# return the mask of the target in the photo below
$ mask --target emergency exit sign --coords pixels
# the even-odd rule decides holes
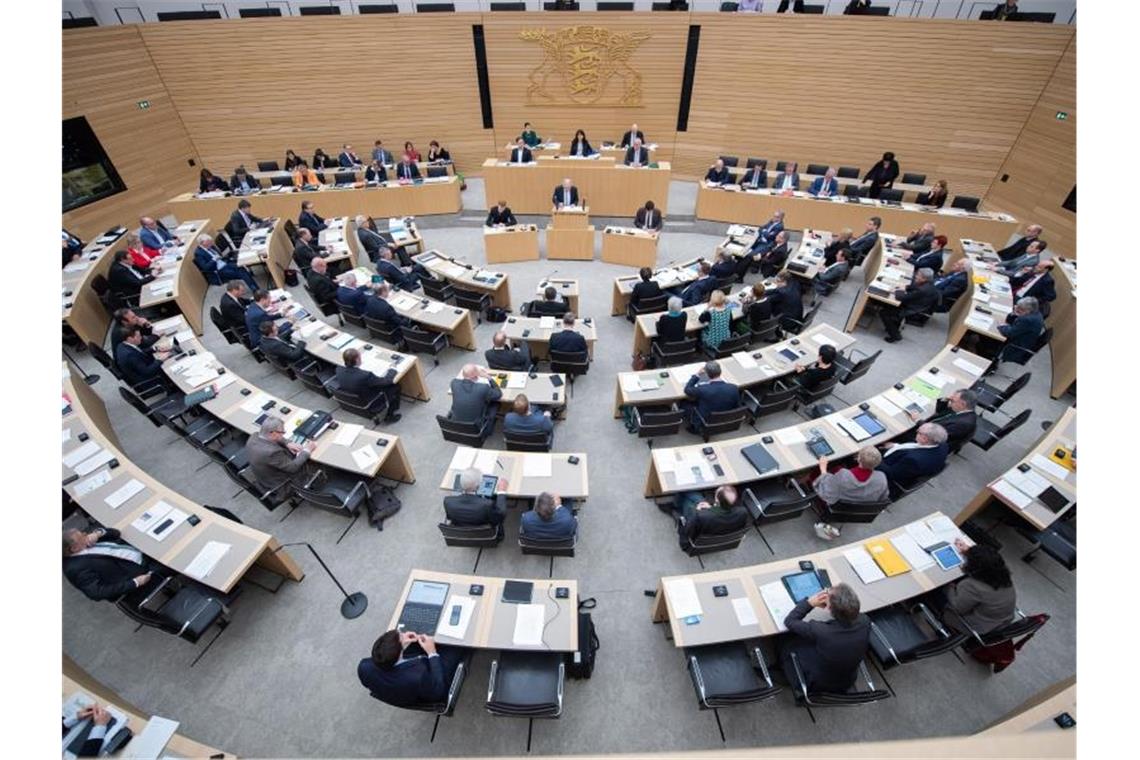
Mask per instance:
[[[149,109],[150,105],[149,100],[141,100],[137,102],[137,107],[141,110],[145,110]],[[1059,113],[1058,118],[1061,118],[1061,115]]]
[[[1067,116],[1068,116],[1067,112],[1062,111],[1058,111],[1056,114],[1056,119],[1060,121],[1067,120]]]

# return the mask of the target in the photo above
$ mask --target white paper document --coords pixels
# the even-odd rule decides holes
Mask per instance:
[[[933,559],[915,540],[912,536],[904,532],[889,539],[893,545],[912,568],[917,571],[921,571],[935,564]]]
[[[747,369],[754,369],[758,366],[756,360],[747,352],[741,352],[733,353],[733,357],[742,368]]]
[[[496,467],[498,460],[498,452],[491,450],[480,450],[475,453],[473,466],[484,474],[492,474]]]
[[[747,598],[742,597],[732,599],[732,603],[738,622],[741,626],[748,626],[757,625],[759,621],[751,604]]]
[[[530,646],[538,646],[542,644],[542,638],[545,621],[545,605],[541,604],[516,604],[517,614],[512,640],[515,645]]]
[[[694,581],[690,578],[675,578],[664,581],[664,588],[669,605],[675,618],[683,618],[702,614],[702,609]]]
[[[450,470],[463,470],[472,466],[474,462],[476,454],[476,450],[469,447],[459,447],[454,454],[449,467]]]
[[[812,334],[811,339],[821,345],[829,345],[833,346],[837,345],[835,341],[822,332]]]
[[[902,414],[903,410],[896,405],[880,395],[870,398],[870,404],[880,411],[889,416],[895,416]]]
[[[148,535],[160,542],[173,533],[176,528],[190,516],[178,508],[171,508],[163,518],[154,526],[148,531]],[[158,529],[169,520],[171,524],[167,526],[158,533]]]
[[[985,367],[980,366],[963,358],[958,358],[953,361],[953,365],[975,376],[980,376],[985,371]]]
[[[949,378],[941,374],[933,374],[928,371],[923,371],[918,375],[918,379],[940,389],[944,387],[949,382]]]
[[[938,542],[944,542],[952,544],[955,540],[960,538],[966,541],[967,544],[973,544],[950,518],[944,515],[937,515],[925,521]]]
[[[622,390],[628,393],[636,392],[641,390],[639,375],[633,373],[623,373],[619,375],[619,382]]]
[[[97,454],[81,462],[74,468],[74,472],[78,475],[85,476],[108,463],[115,458],[112,451],[104,449]]]
[[[161,756],[167,744],[177,730],[179,722],[158,716],[153,716],[146,724],[141,732],[132,739],[129,750],[124,753],[135,760],[155,760]]]
[[[919,521],[905,526],[906,533],[921,547],[926,549],[938,543],[938,540],[933,531],[928,527],[924,521]]]
[[[1023,510],[1033,503],[1034,499],[1024,493],[1005,479],[1001,478],[992,484],[991,488],[1018,508]]]
[[[173,506],[163,501],[159,501],[146,510],[137,518],[131,523],[131,527],[143,533],[149,532],[152,528],[159,524],[162,519],[173,509]]]
[[[112,479],[112,473],[108,470],[104,470],[84,480],[75,483],[72,489],[75,496],[82,496],[106,484]]]
[[[1063,481],[1067,481],[1070,474],[1069,470],[1044,456],[1037,454],[1032,457],[1030,464],[1057,479]]]
[[[861,545],[847,550],[843,554],[863,582],[869,584],[884,579],[885,575],[866,548]]]
[[[436,631],[436,636],[444,636],[459,640],[464,639],[477,601],[469,596],[452,595],[444,607]],[[452,611],[457,605],[460,609],[459,622],[452,626],[450,622]]]
[[[185,573],[199,580],[204,580],[216,566],[221,559],[231,548],[231,544],[215,541],[208,541],[186,568]]]
[[[523,476],[528,478],[533,477],[550,477],[552,474],[552,456],[549,454],[535,453],[524,454],[523,461]]]
[[[343,446],[351,446],[359,434],[363,429],[363,425],[357,424],[341,423],[340,427],[334,440],[335,444]]]
[[[784,621],[789,613],[794,609],[795,604],[781,580],[777,580],[757,587],[778,631],[785,631]]]
[[[1015,468],[1003,474],[1003,479],[1013,486],[1027,495],[1036,498],[1052,484],[1044,477],[1032,469],[1024,473]]]
[[[104,500],[112,509],[116,509],[129,500],[138,493],[144,489],[143,483],[133,477],[130,481],[107,496]],[[106,474],[110,476],[109,470]]]
[[[525,388],[527,381],[527,376],[525,373],[517,372],[512,372],[508,377],[506,385],[507,389],[520,389]]]
[[[362,470],[370,470],[379,459],[372,445],[367,444],[352,452],[352,457],[357,467]]]
[[[65,443],[70,440],[71,436],[71,429],[62,429],[62,439],[61,443]]]
[[[832,419],[840,430],[848,434],[857,442],[864,440],[871,437],[869,433],[860,425],[856,422],[841,416],[838,416]]]
[[[101,449],[98,443],[89,440],[63,456],[62,462],[64,466],[74,469],[80,462],[98,453]]]
[[[798,427],[782,429],[774,433],[774,437],[782,444],[788,446],[806,442],[806,438]]]
[[[555,326],[555,318],[552,316],[544,316],[539,318],[539,329],[553,329]]]
[[[354,340],[356,338],[351,334],[346,332],[342,332],[326,341],[328,345],[335,349],[342,349]]]
[[[241,410],[250,414],[259,415],[264,405],[273,399],[269,394],[263,392],[259,392],[250,395],[247,399],[241,406]]]

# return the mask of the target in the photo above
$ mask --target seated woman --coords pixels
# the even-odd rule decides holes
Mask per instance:
[[[946,180],[942,179],[936,182],[930,191],[919,195],[917,199],[918,204],[939,208],[943,207],[947,199],[948,193],[948,186]]]
[[[596,152],[589,143],[583,130],[579,129],[571,142],[568,155],[580,157],[587,157],[595,154]]]
[[[411,141],[405,141],[404,154],[410,157],[411,162],[417,162],[421,161],[421,155],[415,148]]]
[[[701,334],[702,345],[714,351],[719,347],[721,343],[730,337],[731,331],[732,310],[727,307],[725,294],[719,289],[713,291],[710,297],[708,308],[700,314],[699,321],[706,325]]]
[[[755,332],[760,330],[764,322],[772,318],[772,306],[767,297],[767,291],[762,281],[756,281],[750,291],[745,292],[741,297],[741,303],[745,318],[744,321],[751,331]]]
[[[449,152],[441,147],[437,140],[432,140],[429,144],[429,151],[426,160],[430,163],[451,163],[451,158]]]
[[[162,268],[154,262],[162,255],[160,250],[149,249],[144,247],[138,234],[134,232],[129,232],[126,238],[127,251],[129,262],[133,268],[143,273],[158,274]]]
[[[688,315],[683,312],[683,303],[681,298],[677,296],[672,296],[667,301],[668,310],[657,319],[656,326],[657,340],[664,342],[677,342],[685,340]]]
[[[526,145],[531,148],[534,148],[542,143],[542,139],[533,128],[530,122],[526,122],[520,135]]]
[[[1012,622],[1016,609],[1016,594],[1009,569],[1000,553],[991,546],[980,544],[970,546],[958,538],[953,545],[964,558],[962,569],[964,577],[954,585],[937,591],[930,598],[931,604],[944,612],[944,623],[957,630],[964,630],[964,624],[981,635]]]
[[[298,165],[303,163],[303,162],[292,149],[287,149],[285,153],[284,168],[287,171],[293,171]]]
[[[813,391],[823,382],[833,377],[837,370],[835,363],[837,352],[833,345],[825,344],[820,347],[817,360],[814,364],[806,367],[798,363],[794,366],[796,374],[792,376],[792,381],[806,391]]]
[[[335,159],[324,152],[322,148],[317,148],[314,154],[311,166],[316,170],[336,168],[338,165]]]
[[[223,179],[213,174],[210,170],[203,168],[200,173],[200,187],[199,192],[203,193],[217,191],[229,191],[231,186]]]
[[[863,503],[882,502],[888,498],[889,488],[885,474],[876,470],[882,459],[881,453],[873,446],[866,446],[858,451],[855,465],[830,471],[827,457],[819,457],[819,470],[813,484],[816,495],[823,503],[829,506],[840,502]],[[821,521],[812,526],[819,537],[829,541],[839,537],[841,529]]]
[[[303,161],[298,160],[294,165],[293,176],[293,182],[294,186],[299,187],[319,185],[320,182],[316,172],[309,168],[307,164]]]

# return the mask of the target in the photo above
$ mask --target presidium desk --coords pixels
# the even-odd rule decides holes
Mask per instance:
[[[505,200],[515,214],[548,214],[552,210],[554,189],[568,177],[578,189],[580,201],[596,215],[607,217],[632,217],[648,200],[652,200],[663,215],[667,213],[668,190],[671,177],[671,165],[667,162],[660,162],[656,168],[624,166],[610,158],[584,159],[539,156],[538,161],[527,164],[513,164],[495,158],[487,159],[482,166],[487,203],[489,207],[499,200]]]

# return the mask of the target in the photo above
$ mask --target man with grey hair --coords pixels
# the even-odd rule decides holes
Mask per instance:
[[[1007,339],[998,359],[1024,365],[1033,354],[1038,340],[1045,328],[1037,299],[1032,297],[1023,297],[1016,302],[1012,312],[1006,319],[1006,324],[998,326],[998,331]]]
[[[946,431],[948,445],[951,453],[957,452],[972,438],[977,426],[977,416],[976,412],[977,398],[976,392],[966,387],[953,392],[948,396],[938,400],[929,421],[938,424]],[[914,440],[914,435],[907,435],[895,440],[904,442]],[[919,421],[919,415],[912,412],[907,412],[913,421]]]
[[[813,483],[816,496],[828,506],[841,502],[852,503],[871,503],[885,501],[890,494],[886,475],[877,469],[882,461],[882,454],[873,446],[865,446],[857,452],[855,466],[829,472],[829,461],[827,457],[820,457],[818,462],[819,474]],[[825,540],[832,540],[840,535],[840,529],[821,520],[813,525],[816,535]]]
[[[100,528],[86,533],[75,529],[66,530],[63,534],[63,570],[69,581],[93,601],[114,601],[126,594],[142,600],[149,591],[149,586],[161,567],[151,561],[136,548],[122,540],[118,529]]]
[[[869,618],[860,613],[860,600],[852,588],[844,582],[799,601],[783,622],[792,636],[781,649],[781,664],[788,680],[798,692],[801,680],[808,691],[847,692],[854,684],[861,663],[867,652],[871,630]],[[813,607],[830,611],[831,620],[804,620]]]
[[[403,261],[403,257],[400,253],[401,248],[389,234],[377,231],[366,215],[357,215],[354,219],[357,238],[371,261],[375,263],[379,260],[381,251],[386,248]]]
[[[264,490],[272,492],[268,499],[277,505],[284,501],[291,495],[291,485],[304,483],[307,475],[306,465],[315,446],[311,440],[303,445],[287,441],[282,419],[272,416],[267,416],[256,435],[251,435],[246,444],[246,453],[255,480]]]
[[[880,311],[880,316],[887,333],[886,342],[893,343],[901,340],[901,325],[907,317],[923,314],[930,315],[941,302],[941,292],[933,285],[934,273],[928,267],[915,270],[913,282],[904,289],[897,289],[893,295],[899,306],[884,306]]]
[[[696,434],[715,413],[734,409],[740,407],[740,394],[737,386],[721,379],[722,371],[719,362],[709,360],[699,372],[691,376],[684,388],[684,393],[688,400],[682,403],[681,407],[689,429]]]
[[[950,305],[965,292],[968,287],[972,263],[969,258],[963,257],[954,263],[946,273],[934,280],[934,286],[940,293],[941,301],[938,311],[943,312],[948,311]]]
[[[306,275],[306,282],[313,297],[318,305],[331,304],[335,299],[337,284],[328,274],[328,262],[323,258],[318,257],[312,260],[310,270]]]
[[[885,474],[891,489],[892,496],[896,498],[903,488],[909,488],[920,480],[934,476],[943,469],[949,454],[948,438],[946,430],[937,423],[928,422],[919,426],[913,442],[899,443],[890,445],[885,452],[879,470]]]
[[[213,238],[209,235],[203,234],[198,237],[197,244],[194,254],[194,263],[198,267],[209,284],[221,284],[228,280],[240,279],[252,290],[256,290],[258,286],[251,273],[243,267],[238,266],[227,258],[217,247]]]
[[[530,539],[554,541],[570,539],[577,533],[578,523],[570,503],[564,504],[558,493],[542,492],[536,499],[533,509],[522,514],[520,520],[520,536]]]
[[[502,524],[506,511],[506,494],[500,493],[493,499],[480,496],[475,494],[482,482],[483,475],[479,470],[472,467],[462,471],[457,477],[460,494],[444,497],[445,515],[450,524],[456,526],[466,526],[495,525],[500,539],[503,534]]]
[[[926,222],[919,229],[912,231],[905,241],[899,243],[897,247],[910,252],[915,256],[919,256],[930,250],[935,236],[935,225],[931,222]]]

